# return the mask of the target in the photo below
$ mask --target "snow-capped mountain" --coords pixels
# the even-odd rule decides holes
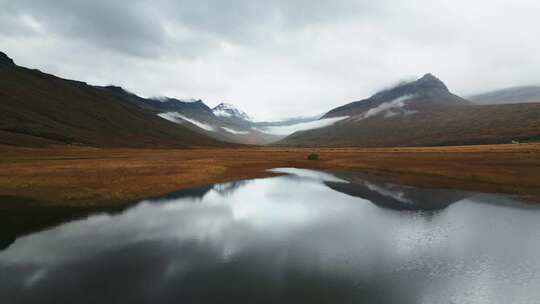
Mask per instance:
[[[215,115],[219,117],[233,118],[240,119],[248,121],[251,121],[251,118],[245,112],[238,109],[233,105],[228,103],[222,103],[220,104],[214,108],[212,110],[214,114]]]

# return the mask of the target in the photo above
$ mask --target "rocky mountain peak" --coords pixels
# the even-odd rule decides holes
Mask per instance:
[[[220,103],[219,105],[215,107],[212,111],[213,111],[214,115],[222,117],[235,118],[236,118],[249,121],[252,119],[245,112],[238,109],[233,105],[229,103]]]

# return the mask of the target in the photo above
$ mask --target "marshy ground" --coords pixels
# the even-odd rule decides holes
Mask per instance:
[[[278,167],[290,167],[342,171],[359,171],[386,176],[402,183],[414,185],[503,193],[536,199],[540,199],[540,144],[504,145],[420,148],[354,149],[281,149],[265,148],[161,150],[121,149],[103,149],[80,147],[60,147],[43,149],[0,147],[0,196],[31,200],[46,205],[87,207],[124,205],[135,200],[164,194],[182,189],[210,184],[274,175],[266,169]],[[307,160],[309,153],[319,154],[319,160]],[[5,198],[3,204],[10,204]]]

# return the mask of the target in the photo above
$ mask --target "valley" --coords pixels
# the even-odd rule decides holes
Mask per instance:
[[[120,206],[142,199],[197,186],[273,175],[266,170],[278,167],[289,167],[339,171],[358,171],[381,175],[411,184],[501,193],[534,198],[540,197],[540,144],[534,144],[540,134],[540,103],[533,102],[536,90],[530,87],[483,93],[482,100],[493,96],[493,105],[482,101],[482,106],[452,93],[443,81],[429,73],[413,81],[404,82],[376,93],[370,97],[335,108],[321,115],[307,116],[271,121],[255,121],[245,112],[228,103],[221,103],[213,108],[197,98],[182,100],[170,97],[142,97],[117,86],[95,86],[19,66],[6,54],[0,52],[0,79],[2,86],[0,93],[0,195],[6,198],[2,206],[11,206],[11,201],[28,201],[32,204],[81,207]],[[320,160],[311,161],[306,158],[309,153],[319,154]],[[512,100],[507,105],[500,100]]]

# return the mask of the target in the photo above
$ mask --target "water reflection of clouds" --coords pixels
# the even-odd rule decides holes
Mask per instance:
[[[10,273],[10,282],[0,281],[0,293],[8,295],[25,295],[45,304],[54,290],[68,289],[63,296],[72,300],[81,296],[78,282],[91,291],[93,285],[110,284],[116,288],[121,302],[140,302],[151,294],[160,294],[164,302],[171,302],[184,293],[194,292],[199,288],[220,290],[231,295],[235,286],[244,290],[260,290],[261,295],[269,292],[314,293],[335,294],[336,298],[369,299],[387,303],[438,303],[452,300],[458,303],[508,303],[516,299],[540,299],[540,292],[534,287],[540,284],[540,244],[536,241],[540,230],[539,214],[533,209],[521,208],[517,202],[499,206],[489,203],[498,197],[476,196],[464,199],[462,194],[446,194],[442,210],[404,212],[386,206],[394,206],[395,200],[385,201],[384,208],[366,198],[379,198],[382,190],[403,193],[399,198],[426,200],[433,192],[370,181],[377,189],[364,188],[359,192],[350,192],[359,181],[313,172],[289,172],[297,175],[218,185],[202,191],[143,202],[119,215],[98,215],[18,239],[11,247],[0,253],[0,272]],[[111,298],[95,296],[94,301],[106,302]],[[152,286],[139,286],[137,282],[152,282]],[[348,188],[336,188],[336,183]]]

